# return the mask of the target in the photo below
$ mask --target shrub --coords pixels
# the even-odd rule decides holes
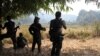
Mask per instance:
[[[95,24],[95,25],[93,33],[95,33],[92,35],[96,36],[100,36],[100,25],[99,24]]]
[[[82,32],[77,33],[77,35],[82,37],[86,37],[90,36],[90,33],[81,31]]]
[[[69,32],[71,33],[68,33],[67,37],[69,38],[73,38],[73,39],[77,38],[77,34],[76,36],[74,32]]]

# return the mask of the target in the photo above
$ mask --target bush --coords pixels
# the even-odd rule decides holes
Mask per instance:
[[[94,33],[93,35],[96,36],[100,36],[100,25],[98,24],[96,24],[94,28],[93,34]]]
[[[86,37],[90,36],[90,33],[81,31],[82,32],[77,33],[77,35],[82,37]]]
[[[76,39],[77,38],[77,34],[76,36],[74,32],[69,32],[71,33],[68,33],[67,37],[70,38]]]

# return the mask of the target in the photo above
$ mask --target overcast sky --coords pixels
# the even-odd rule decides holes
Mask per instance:
[[[92,2],[87,4],[86,5],[85,0],[80,0],[82,1],[78,1],[74,3],[68,5],[71,5],[69,6],[73,8],[73,11],[70,11],[66,14],[78,15],[78,13],[81,12],[79,11],[83,9],[87,11],[93,10],[96,11],[100,10],[100,9],[98,9],[96,4]]]
[[[87,11],[93,10],[96,11],[100,10],[100,7],[99,10],[96,4],[92,2],[87,4],[86,5],[85,0],[79,0],[81,1],[77,1],[73,3],[69,4],[67,2],[67,6],[68,5],[72,8],[74,9],[67,12],[62,12],[62,14],[69,14],[78,16],[78,15],[81,9],[82,10],[83,9]],[[43,12],[42,10],[41,13],[45,14],[44,10]],[[55,11],[56,11],[56,10],[55,9]]]
[[[77,1],[71,4],[66,4],[69,5],[72,9],[73,7],[73,10],[66,12],[62,12],[62,18],[68,21],[72,21],[77,19],[76,18],[65,16],[68,15],[73,15],[78,16],[79,12],[84,9],[84,10],[88,11],[92,10],[95,11],[99,11],[100,9],[98,9],[96,4],[92,2],[87,4],[86,5],[85,0],[79,0],[81,1]],[[39,15],[39,16],[43,22],[43,20],[46,21],[44,20],[49,21],[54,18],[54,13],[52,14],[53,13],[46,14],[46,12],[42,11],[41,11]],[[34,19],[34,16],[32,15],[30,15],[30,18]]]

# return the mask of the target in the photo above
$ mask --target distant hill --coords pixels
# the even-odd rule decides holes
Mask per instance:
[[[100,11],[89,11],[81,10],[78,17],[77,18],[76,22],[79,24],[91,24],[98,21],[100,22]]]
[[[40,12],[39,16],[41,19],[40,18],[40,22],[42,25],[49,26],[47,25],[51,22],[49,21],[53,19],[56,17],[52,14],[41,14]],[[67,24],[70,24],[71,22],[75,22],[77,17],[78,16],[66,14],[63,14],[61,18],[66,21]],[[34,16],[27,16],[23,18],[18,19],[20,20],[19,21],[23,26],[23,24],[28,25],[32,24],[34,19]]]
[[[62,15],[62,19],[66,21],[67,22],[75,22],[77,18],[77,16],[76,15],[72,15],[68,14],[69,15],[64,14],[66,15]]]

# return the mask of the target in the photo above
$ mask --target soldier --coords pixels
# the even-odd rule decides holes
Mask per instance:
[[[62,26],[65,30],[66,29],[66,25],[64,21],[63,21],[61,17],[60,19],[61,15],[61,12],[59,11],[57,11],[55,15],[56,18],[52,20],[51,19],[50,26],[50,31],[49,29],[50,39],[51,41],[53,46],[52,47],[51,56],[60,56],[60,52],[62,47],[63,35],[65,34],[62,34]]]
[[[22,33],[19,33],[19,36],[17,38],[17,48],[24,48],[26,44],[27,45],[28,45],[27,42],[27,41],[24,37]]]
[[[18,27],[19,29],[19,26],[15,27],[15,21],[14,23],[11,19],[11,16],[7,16],[7,22],[3,25],[5,26],[1,28],[5,29],[6,27],[7,33],[0,35],[0,41],[1,41],[5,38],[10,37],[13,43],[14,49],[16,49],[16,32]]]
[[[43,30],[45,31],[46,29],[44,27],[43,28],[39,22],[40,18],[36,17],[35,16],[34,23],[30,25],[29,29],[30,35],[31,33],[34,38],[33,39],[32,48],[32,52],[34,52],[35,46],[37,43],[38,47],[38,53],[41,53],[41,35],[40,31]]]

